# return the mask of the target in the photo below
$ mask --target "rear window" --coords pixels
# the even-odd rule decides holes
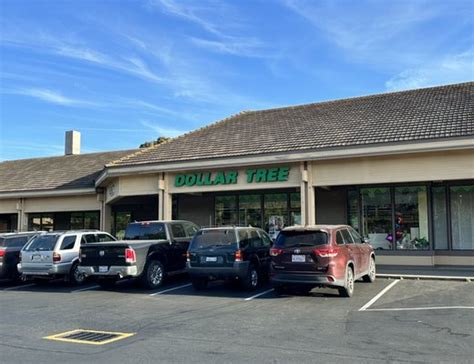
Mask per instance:
[[[165,227],[162,223],[132,223],[134,224],[129,224],[125,232],[124,240],[167,240],[166,234]]]
[[[219,229],[217,230],[202,230],[197,233],[192,240],[190,248],[196,249],[214,247],[237,247],[236,237],[235,230],[231,229]]]
[[[276,247],[298,247],[307,246],[324,245],[328,243],[328,237],[326,232],[320,231],[281,231],[279,234],[275,244]]]
[[[0,247],[23,247],[28,241],[31,237],[31,235],[29,236],[24,235],[24,236],[5,237],[1,237],[0,240]]]
[[[35,237],[27,247],[24,251],[50,251],[54,250],[55,245],[59,237],[59,235],[41,235],[36,237]]]

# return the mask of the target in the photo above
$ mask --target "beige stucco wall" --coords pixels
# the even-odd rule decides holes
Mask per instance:
[[[301,181],[301,172],[298,164],[286,164],[282,165],[271,165],[240,168],[230,168],[214,170],[212,169],[208,169],[196,171],[185,171],[177,173],[167,173],[166,179],[166,183],[169,193],[182,193],[224,191],[249,190],[266,189],[300,187]],[[202,186],[187,186],[175,187],[175,181],[176,175],[180,174],[199,173],[203,173],[210,172],[214,175],[218,171],[222,171],[226,172],[231,171],[238,171],[238,176],[237,183],[233,184],[225,184]],[[290,167],[288,180],[284,182],[273,182],[247,183],[246,169],[274,168],[275,167]]]
[[[75,211],[100,210],[102,204],[98,201],[96,193],[92,195],[72,196],[51,197],[33,198],[28,198],[24,200],[24,213],[43,212]]]
[[[317,161],[313,162],[313,185],[318,186],[385,183],[402,182],[431,181],[443,180],[474,179],[474,149],[466,150],[400,155],[332,160]]]
[[[437,265],[457,265],[470,266],[474,267],[474,256],[435,256],[434,259],[434,263]]]
[[[145,195],[158,194],[158,189],[159,183],[157,174],[148,174],[144,175],[122,176],[111,181],[107,187],[106,200],[108,204],[119,197]]]
[[[376,254],[376,259],[377,265],[396,265],[417,266],[433,266],[434,262],[433,256],[381,256]]]
[[[0,199],[0,214],[7,213],[17,213],[17,202],[20,200],[18,199]]]

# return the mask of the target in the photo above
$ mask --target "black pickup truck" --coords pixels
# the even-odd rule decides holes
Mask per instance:
[[[163,284],[164,277],[171,273],[185,272],[186,262],[186,253],[190,242],[195,233],[200,229],[193,222],[181,221],[148,221],[129,223],[123,240],[98,243],[91,243],[81,248],[79,271],[87,277],[94,277],[103,288],[112,288],[119,279],[128,278],[139,278],[144,287],[150,289],[155,289]]]

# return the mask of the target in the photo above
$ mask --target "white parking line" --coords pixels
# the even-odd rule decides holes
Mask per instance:
[[[443,307],[422,307],[402,308],[388,308],[370,309],[365,311],[409,311],[414,310],[412,311],[429,310],[435,310],[456,309],[474,309],[474,306],[447,306]]]
[[[259,297],[268,293],[272,292],[274,290],[273,288],[268,290],[267,290],[263,292],[259,293],[255,295],[244,299],[245,301],[249,301],[255,298]]]
[[[386,287],[368,302],[362,307],[358,310],[361,311],[365,311],[379,299],[394,286],[401,280],[396,280],[394,281]]]
[[[35,285],[33,282],[32,284],[28,284],[16,286],[10,287],[3,289],[3,291],[8,291],[18,289],[30,287],[35,286]]]
[[[187,284],[172,288],[157,292],[151,294],[148,296],[154,296],[169,292],[183,288],[191,286],[193,284]]]
[[[90,290],[94,290],[100,288],[100,286],[98,285],[94,285],[92,286],[83,288],[79,289],[77,289],[70,292],[72,293],[81,292]]]

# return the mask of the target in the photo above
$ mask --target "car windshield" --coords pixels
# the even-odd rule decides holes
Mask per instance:
[[[274,245],[276,247],[300,247],[307,246],[324,245],[328,243],[328,237],[326,232],[320,231],[281,231]]]
[[[125,232],[124,240],[165,240],[167,239],[164,225],[161,223],[152,223],[145,222],[141,223],[133,223],[128,225]]]
[[[42,235],[35,237],[31,242],[26,248],[25,251],[50,251],[54,250],[55,245],[59,237],[59,235]]]
[[[225,247],[237,247],[236,237],[235,230],[231,229],[218,229],[214,230],[202,230],[197,233],[193,239],[191,243],[191,249],[198,249],[216,247],[214,248]]]

